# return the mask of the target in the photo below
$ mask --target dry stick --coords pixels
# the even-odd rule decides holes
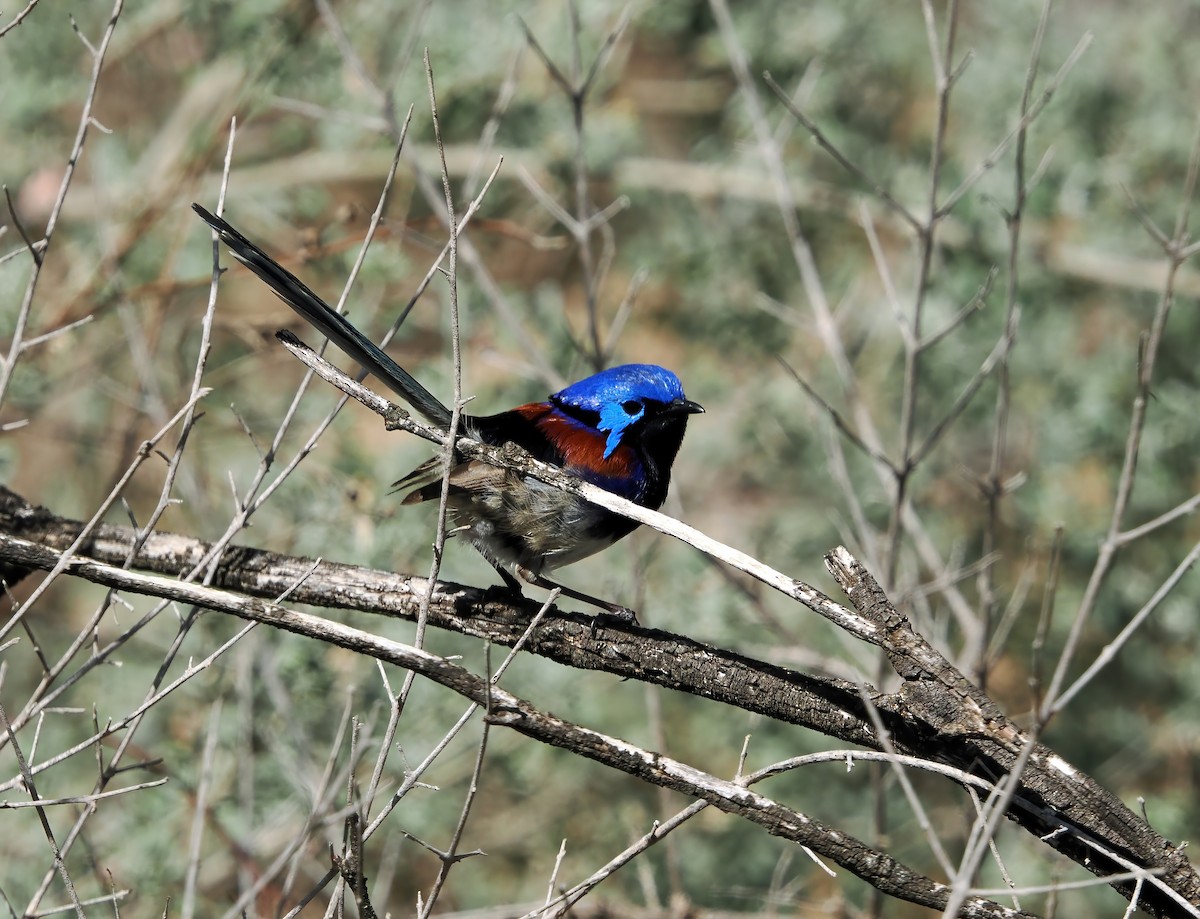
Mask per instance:
[[[332,778],[338,753],[344,740],[347,726],[350,726],[350,765],[346,771],[347,799],[344,809],[341,855],[334,853],[332,845],[329,846],[330,861],[339,878],[337,890],[326,907],[325,919],[331,919],[335,915],[344,915],[346,886],[351,886],[360,915],[364,915],[363,906],[370,910],[369,900],[361,895],[361,836],[358,831],[357,809],[354,805],[354,770],[359,721],[353,714],[353,692],[347,692],[342,718],[326,764],[326,781]],[[284,901],[300,868],[299,849],[289,869],[277,908],[277,913],[282,911]],[[330,781],[329,789],[332,794],[337,789]],[[311,812],[316,813],[318,806],[315,802]]]
[[[923,335],[923,313],[931,282],[932,261],[937,227],[937,205],[952,84],[947,74],[947,66],[952,65],[959,7],[958,0],[950,0],[947,11],[944,59],[939,54],[935,23],[930,0],[922,0],[922,9],[926,23],[936,88],[936,118],[930,153],[928,215],[917,231],[919,264],[909,324],[909,333],[904,336],[904,366],[899,413],[899,474],[894,477],[886,534],[884,540],[884,590],[893,591],[897,588],[904,510],[909,503],[909,485],[918,461],[914,456],[913,448],[915,437],[922,355],[917,346]],[[878,838],[887,834],[886,790],[882,775],[873,775],[874,828]],[[871,897],[871,915],[877,919],[882,915],[883,901],[881,892],[876,888]],[[887,672],[884,656],[879,655],[876,681],[881,683]]]
[[[628,320],[632,314],[638,295],[649,277],[650,271],[642,265],[634,271],[625,294],[614,315],[603,344],[603,351],[606,361],[615,353],[616,346]]]
[[[1161,881],[1159,875],[1164,873],[1164,869],[1155,869],[1147,870],[1101,845],[1092,839],[1081,837],[1081,841],[1093,850],[1115,863],[1127,869],[1126,874],[1113,880],[1115,882],[1134,877],[1145,880],[1175,906],[1182,908],[1183,913],[1195,919],[1200,919],[1200,908],[1196,899],[1188,900]],[[1161,905],[1156,909],[1161,914]]]
[[[524,350],[524,356],[539,378],[548,384],[552,391],[565,385],[565,379],[546,359],[544,349],[537,345],[538,338],[515,310],[467,235],[460,235],[458,242],[458,256],[471,270],[482,293],[501,321],[502,325],[513,333],[516,341]],[[433,212],[444,220],[443,198],[414,155],[410,155],[409,162],[416,177],[417,187]]]
[[[458,850],[472,806],[478,793],[488,735],[489,724],[487,717],[491,710],[491,696],[484,707],[485,719],[469,787],[461,810],[459,819],[450,841],[444,853],[437,853],[442,864],[434,884],[425,902],[424,916],[428,916],[437,900],[452,867],[464,858],[480,852],[459,854]],[[489,686],[498,686],[499,680],[561,592],[561,588],[556,587],[517,643],[512,648],[501,665],[489,679]],[[478,704],[473,704],[469,712],[473,713]],[[490,644],[484,647],[490,652]]]
[[[520,919],[543,919],[547,916],[558,918],[566,915],[575,904],[599,885],[691,818],[708,808],[709,802],[701,798],[667,820],[654,822],[651,830],[638,839],[603,866],[569,889],[552,898],[548,891],[548,897],[543,906],[523,915]],[[558,907],[553,913],[549,912],[551,907]],[[559,869],[556,862],[555,873]]]
[[[0,38],[19,25],[29,15],[40,0],[29,0],[25,7],[18,13],[14,17],[8,24],[0,28]]]
[[[312,802],[301,828],[295,835],[295,844],[290,847],[291,862],[285,874],[279,897],[279,910],[294,885],[302,869],[300,862],[301,851],[311,832],[318,823],[318,816],[323,804],[331,805],[337,787],[335,781],[338,755],[344,741],[348,726],[352,723],[353,705],[353,693],[348,691],[340,718],[320,777],[311,795]],[[346,770],[348,780],[352,782],[354,771],[354,752],[352,746],[350,762]],[[343,810],[352,816],[354,811],[348,804]],[[273,878],[274,873],[266,873],[266,877]]]
[[[182,919],[191,919],[195,911],[196,887],[200,865],[204,826],[208,804],[208,795],[211,782],[223,700],[219,698],[211,705],[208,729],[199,772],[199,778],[194,803],[194,812],[189,842],[189,853],[180,912]],[[245,763],[243,768],[252,768],[249,763]]]
[[[1020,785],[1022,775],[1037,745],[1037,730],[1027,732],[1022,750],[1013,766],[1004,778],[992,791],[973,823],[959,867],[954,877],[950,899],[943,912],[944,919],[955,919],[961,906],[972,892],[973,881],[995,835],[1000,821],[1004,816]]]
[[[883,751],[888,757],[892,770],[915,817],[939,866],[946,875],[952,874],[952,867],[944,847],[934,831],[934,827],[909,778],[893,744],[877,708],[871,698],[869,688],[865,683],[859,682],[859,693]]]
[[[1090,683],[1101,670],[1111,662],[1136,631],[1178,584],[1182,578],[1200,558],[1200,543],[1196,543],[1188,554],[1117,636],[1104,646],[1087,670],[1059,696],[1054,708],[1055,712],[1064,707],[1084,688]]]
[[[983,283],[972,298],[939,330],[928,335],[920,341],[918,347],[923,351],[933,347],[957,329],[960,325],[988,304],[986,302],[998,272],[996,267],[992,265]]]
[[[375,919],[376,915],[366,887],[366,879],[363,868],[361,826],[359,810],[355,805],[356,797],[355,765],[357,761],[362,725],[358,717],[353,716],[350,736],[350,766],[346,775],[346,795],[345,808],[349,812],[345,819],[343,831],[343,855],[339,857],[330,850],[333,867],[337,869],[345,885],[350,887],[358,914],[366,919]],[[340,914],[345,911],[344,896],[328,905],[326,914],[335,909]],[[347,693],[347,715],[351,707],[351,694]],[[282,896],[278,904],[281,912],[283,904]]]
[[[1081,57],[1090,47],[1093,37],[1090,32],[1083,35],[1053,77],[1019,122],[954,190],[943,201],[938,211],[938,217],[947,215],[957,203],[987,172],[991,170],[1017,137],[1018,133],[1033,123],[1047,105]]]
[[[1023,895],[1024,891],[1018,893],[1016,884],[1000,852],[993,835],[988,841],[989,851],[1005,885],[1002,891],[1011,893],[1013,908],[1020,909],[1019,895]],[[976,819],[983,819],[983,805],[974,789],[967,789],[969,796],[976,812]],[[1103,883],[1108,879],[1094,879],[1099,883]],[[998,891],[995,895],[1001,896],[1005,894]],[[975,888],[972,892],[979,893],[979,889]]]
[[[1168,261],[1167,277],[1138,363],[1137,386],[1132,406],[1122,465],[1108,530],[1100,546],[1099,552],[1038,716],[1045,722],[1062,708],[1059,696],[1085,627],[1098,600],[1101,588],[1121,546],[1120,534],[1134,485],[1137,464],[1150,396],[1150,389],[1157,356],[1174,299],[1175,278],[1183,262],[1182,250],[1187,244],[1188,223],[1200,165],[1200,121],[1193,142],[1173,236],[1164,248]]]
[[[641,688],[645,709],[644,718],[649,742],[656,751],[670,752],[663,710],[665,694],[649,683],[644,683]],[[667,887],[666,903],[685,902],[688,898],[687,889],[683,879],[682,857],[675,839],[666,840],[660,871]],[[669,815],[676,806],[673,796],[667,789],[659,788],[656,795],[656,809],[645,809],[659,820],[659,814]],[[644,566],[639,563],[635,578],[634,609],[646,609],[646,581]],[[659,908],[664,904],[649,899],[646,905]],[[643,563],[644,555],[636,561]]]
[[[93,58],[91,78],[82,109],[73,148],[67,162],[57,195],[49,214],[40,252],[36,252],[30,247],[35,262],[17,315],[7,356],[0,357],[0,405],[4,402],[16,364],[25,347],[24,336],[30,317],[33,301],[41,274],[45,255],[50,245],[86,141],[89,129],[94,123],[92,114],[103,65],[117,21],[123,9],[124,0],[116,0],[99,45],[94,47],[76,30]],[[32,2],[6,30],[32,9]]]
[[[922,0],[922,11],[925,19],[936,92],[936,115],[930,155],[928,205],[928,215],[918,229],[919,264],[907,339],[913,343],[904,348],[904,372],[901,392],[899,426],[900,436],[898,467],[901,473],[895,478],[886,539],[884,588],[895,590],[899,556],[903,510],[907,502],[910,477],[916,463],[913,455],[920,388],[921,354],[914,344],[922,339],[923,313],[931,282],[932,262],[938,223],[938,199],[952,84],[947,71],[953,60],[959,8],[958,0],[950,0],[946,16],[945,51],[939,49],[931,0]]]
[[[1145,523],[1119,533],[1116,537],[1116,542],[1121,546],[1150,534],[1157,529],[1185,516],[1192,514],[1200,505],[1200,492],[1170,510]]]
[[[386,671],[382,664],[377,661],[379,676],[389,702],[389,716],[380,741],[379,750],[367,787],[366,793],[361,798],[360,811],[364,820],[368,817],[373,807],[383,776],[385,767],[390,754],[403,709],[399,697],[393,690]]]
[[[792,99],[790,94],[777,83],[769,72],[764,72],[764,81],[775,93],[791,116],[807,130],[822,149],[826,151],[838,164],[870,188],[873,194],[883,202],[899,216],[917,233],[922,232],[922,225],[918,218],[889,192],[882,184],[871,177],[829,140],[817,124],[800,109]]]
[[[980,388],[1003,358],[1009,340],[1006,332],[997,342],[992,351],[972,377],[963,387],[953,404],[940,419],[932,424],[929,431],[912,452],[910,458],[910,468],[914,468],[930,455],[940,440],[968,406]]]
[[[877,552],[873,545],[863,545],[869,540],[873,542],[874,527],[869,520],[858,492],[857,484],[852,480],[846,453],[840,437],[833,426],[827,424],[822,427],[823,443],[829,473],[844,499],[850,515],[851,531],[843,534],[842,543],[859,547],[859,553],[868,558],[877,558]],[[957,616],[958,605],[951,603],[950,608]]]
[[[545,907],[549,907],[554,898],[554,891],[566,852],[566,839],[564,838],[560,843],[559,849],[550,875],[546,897],[544,904]]]
[[[436,529],[429,580],[436,583],[440,570],[447,536],[446,522],[450,490],[450,479],[456,460],[453,444],[460,429],[463,405],[462,394],[462,366],[457,279],[458,253],[458,238],[453,195],[446,165],[434,78],[429,51],[426,47],[423,56],[434,136],[440,159],[446,221],[450,231],[447,276],[452,347],[453,388],[450,423],[445,436],[442,459],[442,477],[436,521]],[[419,648],[423,646],[432,595],[427,593],[419,609],[414,645]],[[428,914],[440,892],[448,862],[444,861],[422,917]],[[415,671],[408,671],[399,694],[401,710],[406,703],[416,676]],[[479,755],[481,759],[486,740],[486,730]],[[469,805],[464,809],[461,821],[465,823]]]
[[[981,554],[986,556],[995,552],[1000,540],[1000,501],[1007,493],[1002,478],[1006,460],[1007,438],[1011,393],[1009,372],[1011,355],[1015,346],[1020,314],[1018,306],[1020,251],[1022,220],[1030,189],[1026,182],[1025,164],[1028,127],[1021,126],[1015,142],[1014,185],[1014,204],[1006,215],[1009,232],[1008,270],[1006,282],[1006,312],[1004,342],[997,369],[997,388],[991,453],[988,470],[980,484],[986,503],[986,514],[982,537]],[[993,620],[998,602],[991,565],[982,570],[977,581],[983,630],[974,652],[976,681],[986,691],[988,672],[988,647],[995,625]],[[1053,0],[1045,0],[1035,33],[1019,108],[1019,119],[1023,122],[1028,112],[1039,67],[1045,34]]]
[[[366,236],[363,248],[364,252],[374,234],[382,215],[399,161],[413,113],[413,106],[410,105],[405,121],[400,129],[390,170]],[[315,444],[316,440],[324,431],[347,400],[343,397],[310,438],[309,442],[294,458],[292,466],[300,461]],[[340,894],[344,881],[335,869],[331,869],[322,880],[305,897],[301,902],[302,907],[334,877],[338,877],[338,887],[330,902],[337,902],[340,898]],[[402,314],[393,326],[392,330],[384,340],[385,344],[406,317],[416,302],[416,296],[409,303],[408,307]],[[442,258],[447,254],[444,249],[429,270],[421,288],[422,291],[439,267]],[[355,275],[352,274],[344,288],[343,294],[339,302],[339,310],[344,303]],[[276,479],[272,487],[279,484],[285,475],[291,471],[289,467]],[[410,675],[406,680],[404,693],[405,697],[412,684]],[[444,526],[444,508],[440,507],[439,512],[439,524]],[[307,374],[302,385],[302,389],[307,386],[312,374]],[[269,487],[266,493],[258,499],[260,503],[273,489]],[[296,399],[293,403],[292,410],[297,407],[300,394],[299,390]],[[361,253],[356,265],[361,265],[363,254]],[[458,411],[458,399],[455,399],[455,411]],[[435,564],[437,561],[437,552],[435,547]],[[389,119],[392,118],[389,105]],[[365,378],[364,372],[360,377]],[[401,705],[401,712],[403,705],[403,699]]]
[[[362,839],[367,840],[380,828],[387,817],[407,794],[412,789],[423,785],[420,778],[465,727],[480,707],[477,703],[471,703],[420,764],[414,768],[405,770],[403,783],[362,833]],[[492,678],[493,683],[497,682],[547,614],[559,594],[556,588],[530,622]],[[339,874],[331,868],[310,890],[283,919],[294,919],[315,896]],[[398,705],[393,705],[394,716],[389,722],[389,728],[393,734],[401,711]],[[240,903],[226,913],[223,919],[233,919],[240,914]],[[377,762],[376,773],[381,772],[387,751],[384,747]],[[382,659],[377,659],[382,674]]]
[[[987,651],[989,662],[993,665],[998,662],[1004,653],[1012,630],[1024,611],[1025,603],[1033,584],[1036,573],[1036,563],[1029,553],[1022,565],[1015,584],[1011,590],[1003,612],[990,639]],[[991,564],[996,560],[996,556],[986,558],[986,564]]]
[[[342,58],[355,73],[359,84],[366,88],[378,108],[382,110],[390,107],[386,92],[382,90],[349,39],[327,0],[315,0],[315,4],[322,20],[339,51]]]
[[[0,809],[17,809],[36,806],[77,805],[81,804],[90,806],[97,801],[163,785],[170,781],[166,778],[150,781],[95,794],[65,796],[51,799],[39,799],[35,801],[0,801]]]
[[[487,122],[480,133],[477,145],[478,153],[462,184],[461,195],[466,198],[473,198],[477,191],[484,164],[488,160],[494,147],[500,126],[515,96],[518,84],[518,77],[524,49],[521,45],[513,55],[499,89]]]
[[[110,881],[110,893],[99,896],[81,900],[79,906],[88,907],[106,904],[111,904],[119,917],[118,903],[132,894],[132,889],[117,890],[111,886],[112,877],[111,872],[106,872]],[[29,914],[21,919],[41,919],[45,917],[58,915],[70,911],[72,906],[61,906],[57,907],[50,907],[38,913]]]
[[[1103,884],[1103,879],[1093,878],[1074,882],[1052,882],[1048,884],[998,888],[977,888],[973,892],[980,895],[1017,895],[1022,896],[1074,890],[1083,890]],[[1140,897],[1140,889],[1147,879],[1154,875],[1150,872],[1132,871],[1113,876],[1114,880],[1127,881],[1131,880],[1136,881],[1135,887]],[[1129,906],[1122,916],[1129,916]]]
[[[185,404],[165,426],[141,444],[134,459],[113,490],[85,525],[72,546],[63,554],[62,567],[50,572],[47,576],[21,605],[13,613],[6,624],[0,628],[0,643],[4,640],[69,563],[73,554],[85,542],[106,514],[135,473],[151,454],[157,444],[183,419],[194,404],[209,393],[209,389],[203,389]],[[0,750],[6,741],[0,740]]]
[[[16,228],[25,246],[25,250],[30,254],[35,268],[40,268],[43,260],[42,250],[36,248],[24,226],[13,200],[8,184],[2,186],[9,217],[11,222]]]
[[[484,853],[479,850],[460,854],[459,849],[473,805],[478,795],[490,730],[491,694],[484,705],[485,716],[468,787],[465,794],[457,823],[445,851],[433,850],[440,862],[438,874],[419,912],[421,919],[429,917],[447,881],[451,869],[463,859]],[[489,687],[494,683],[489,679]]]
[[[233,660],[233,691],[236,695],[236,735],[230,744],[236,761],[244,763],[253,762],[257,745],[256,712],[257,688],[254,676],[264,655],[261,653],[265,637],[260,631],[246,639],[242,652]],[[254,768],[237,770],[235,796],[241,814],[258,814],[257,782]],[[239,858],[235,874],[237,889],[242,894],[253,882],[258,866],[252,868]]]
[[[69,896],[77,916],[84,919],[84,914],[79,899],[65,863],[64,853],[56,841],[44,808],[37,806],[36,810],[42,829],[53,855],[53,870],[58,873]],[[0,725],[9,739],[18,763],[25,789],[35,803],[40,799],[32,773],[15,734],[2,705],[0,705]],[[25,909],[26,915],[33,910]]]
[[[1043,702],[1043,654],[1053,615],[1061,566],[1062,549],[1064,540],[1064,527],[1060,525],[1055,528],[1047,565],[1047,571],[1037,626],[1031,647],[1030,677],[1029,681],[1032,700],[1032,710],[1040,712]]]
[[[180,437],[170,458],[156,507],[145,527],[139,529],[124,563],[127,568],[171,502],[171,493],[191,428],[195,421],[195,403],[209,391],[200,386],[208,356],[212,317],[215,305],[210,298],[203,324],[202,340],[198,351],[190,398],[184,410]],[[141,723],[141,715],[129,721],[129,729],[121,739],[107,766],[102,766],[94,790],[101,791],[114,776]],[[192,610],[180,623],[173,641],[148,690],[148,696],[153,696],[165,678],[168,669],[195,619],[196,611]],[[95,628],[109,604],[107,598],[97,611],[86,632],[81,632],[61,661],[63,669],[73,656],[88,632]],[[94,809],[87,809],[80,813],[64,844],[64,851],[69,851],[81,834]],[[235,122],[231,127],[224,165],[221,195],[227,186],[236,129]],[[48,888],[51,876],[48,871],[29,905],[29,911],[33,912]],[[107,504],[121,494],[128,479],[128,472],[110,494]],[[161,604],[140,620],[139,628],[154,618],[167,604]],[[94,665],[100,655],[94,654],[85,666]],[[39,692],[49,684],[44,680]]]
[[[159,435],[143,444],[137,461],[129,468],[89,523],[78,536],[85,540],[122,491],[153,445],[167,433],[177,420],[181,423],[181,434],[172,453],[156,507],[145,526],[138,528],[125,562],[128,567],[171,502],[170,494],[190,431],[195,421],[195,405],[210,391],[200,386],[208,355],[215,299],[215,290],[210,298],[202,325],[202,334],[189,401],[180,412],[164,426]],[[32,713],[31,707],[63,671],[98,624],[111,598],[111,592],[89,622],[78,634],[53,668],[47,667],[44,677],[27,702],[20,720],[21,724]],[[232,124],[227,151],[221,193],[223,197],[231,159],[236,125]],[[36,590],[16,615],[20,615],[40,596]],[[78,547],[78,542],[66,552],[68,560]]]
[[[438,578],[447,536],[446,526],[451,473],[456,461],[453,445],[460,428],[463,405],[462,390],[462,363],[457,280],[458,250],[458,235],[454,201],[445,159],[433,72],[427,47],[423,56],[435,142],[439,153],[447,223],[449,228],[447,277],[452,348],[452,370],[453,382],[450,425],[447,430],[442,453],[442,477],[437,514],[435,538],[429,580],[434,583]],[[422,646],[428,618],[430,598],[427,594],[419,610],[415,643],[418,648]],[[401,704],[406,700],[415,675],[409,672],[400,692]]]
[[[782,358],[778,359],[784,369],[803,390],[810,399],[819,406],[836,427],[853,446],[857,447],[860,451],[882,467],[897,473],[899,472],[886,454],[878,452],[865,440],[857,432],[835,407],[831,405],[806,379],[787,362]]]
[[[891,307],[897,328],[905,349],[917,349],[918,341],[908,324],[884,253],[875,228],[874,220],[864,200],[859,201],[859,222],[866,236],[878,276],[883,285],[885,297]]]
[[[572,74],[569,81],[553,63],[523,19],[519,19],[528,41],[570,103],[572,110],[575,143],[573,160],[575,212],[573,219],[561,222],[574,235],[578,250],[584,290],[591,348],[590,361],[594,371],[602,370],[607,360],[603,342],[598,311],[599,295],[605,272],[598,271],[594,259],[591,236],[593,211],[588,192],[589,178],[586,157],[585,110],[589,95],[600,70],[631,19],[631,9],[627,5],[594,58],[586,78],[582,74],[580,43],[581,31],[577,0],[568,2],[568,15],[572,45]]]

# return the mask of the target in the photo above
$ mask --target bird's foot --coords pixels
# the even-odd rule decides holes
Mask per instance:
[[[639,625],[639,621],[635,610],[622,606],[601,601],[591,601],[604,610],[593,619],[594,623],[607,618],[626,625]]]

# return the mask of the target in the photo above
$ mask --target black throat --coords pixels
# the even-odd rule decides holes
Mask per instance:
[[[673,412],[666,412],[649,417],[637,425],[626,442],[638,455],[644,467],[647,487],[644,498],[640,503],[649,508],[657,510],[665,501],[669,485],[671,468],[681,446],[687,424],[687,415]]]

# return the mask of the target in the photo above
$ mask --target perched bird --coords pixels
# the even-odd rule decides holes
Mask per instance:
[[[492,416],[461,416],[461,433],[491,446],[514,444],[544,462],[645,507],[657,510],[666,499],[671,467],[681,446],[689,415],[705,411],[698,403],[687,399],[677,375],[655,364],[631,364],[611,367],[551,395],[547,402],[531,403]],[[448,510],[456,527],[497,570],[508,587],[520,594],[519,578],[538,587],[561,588],[563,594],[623,615],[630,612],[619,606],[558,585],[543,574],[596,553],[636,529],[639,524],[515,471],[457,457],[449,476]],[[194,203],[193,208],[240,260],[300,315],[433,424],[447,431],[452,411],[347,320],[227,222]],[[440,498],[442,461],[435,458],[421,465],[393,485],[412,489],[401,503],[412,504]]]

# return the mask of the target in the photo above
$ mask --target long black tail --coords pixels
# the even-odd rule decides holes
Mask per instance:
[[[450,410],[389,356],[365,336],[341,314],[337,313],[303,283],[223,219],[212,214],[198,204],[193,204],[193,209],[215,231],[237,259],[258,276],[290,307],[434,424],[448,429],[451,417]]]

